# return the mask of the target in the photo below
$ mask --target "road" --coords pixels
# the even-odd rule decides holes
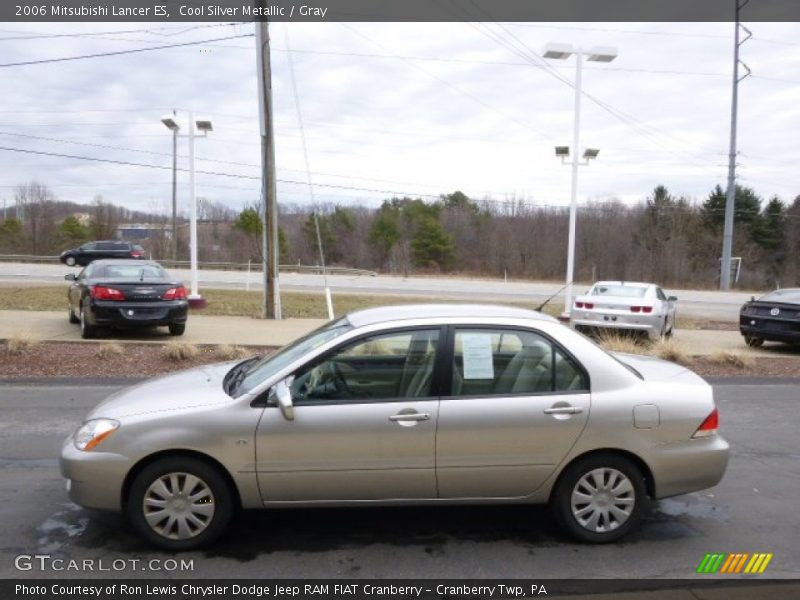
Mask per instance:
[[[486,577],[511,578],[695,578],[695,569],[706,552],[774,552],[767,574],[772,578],[800,578],[800,522],[797,518],[797,493],[800,488],[800,466],[795,421],[800,383],[729,382],[714,386],[725,435],[732,445],[732,458],[726,478],[714,489],[657,502],[640,530],[618,544],[590,547],[566,541],[552,524],[546,509],[527,507],[478,507],[323,509],[269,511],[241,514],[226,537],[210,550],[183,554],[176,558],[193,559],[193,571],[167,573],[169,577],[222,578],[430,577],[443,578]],[[121,518],[113,515],[93,515],[69,503],[55,461],[63,438],[79,423],[90,407],[118,387],[106,385],[23,385],[6,383],[0,390],[0,523],[0,577],[84,577],[92,573],[15,570],[14,561],[19,554],[43,554],[75,560],[166,559],[177,557],[152,550],[131,533]],[[165,573],[128,569],[113,576],[158,577]]]
[[[493,279],[463,279],[447,277],[418,277],[329,275],[328,280],[332,291],[342,293],[429,296],[453,300],[462,299],[494,301],[502,300],[540,303],[559,291],[563,284],[550,282],[508,281]],[[695,317],[737,321],[740,306],[751,297],[751,293],[686,290],[668,290],[679,298],[679,314]],[[0,263],[0,283],[53,283],[63,281],[63,275],[77,270],[65,266],[21,263]],[[199,275],[199,289],[208,288],[261,289],[261,273],[253,272],[200,270]],[[321,292],[323,288],[323,276],[310,274],[285,273],[281,275],[281,290],[286,291]],[[190,271],[175,269],[173,273],[185,281],[190,281]],[[575,291],[584,291],[582,286]]]

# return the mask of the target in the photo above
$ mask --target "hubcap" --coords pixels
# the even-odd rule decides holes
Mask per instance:
[[[215,510],[215,501],[212,491],[204,481],[194,475],[186,473],[170,473],[160,477],[149,486],[145,493],[142,506],[145,519],[149,525],[155,532],[164,537],[177,540],[193,538],[203,532],[212,521]]]
[[[616,529],[626,522],[630,516],[635,504],[635,492],[632,484],[628,477],[618,470],[610,468],[599,468],[589,472],[579,479],[573,490],[571,498],[571,508],[573,516],[580,525],[591,532],[604,533]]]

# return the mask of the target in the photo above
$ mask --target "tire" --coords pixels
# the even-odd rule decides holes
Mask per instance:
[[[552,507],[557,520],[570,536],[582,542],[599,544],[613,542],[625,536],[638,525],[649,502],[643,475],[631,461],[623,457],[611,454],[597,454],[578,460],[569,466],[560,477],[551,499]],[[595,487],[595,494],[591,493],[590,488]],[[616,508],[616,512],[611,512],[612,507]],[[608,486],[609,490],[603,490],[604,486]]]
[[[81,308],[80,316],[79,320],[81,333],[81,337],[84,339],[91,339],[96,337],[97,331],[97,327],[91,325],[86,322],[85,308]]]
[[[145,467],[135,478],[126,501],[125,511],[129,520],[136,531],[151,544],[170,551],[185,551],[202,547],[212,542],[224,532],[235,511],[234,496],[227,482],[219,470],[204,461],[194,458],[177,456],[161,459]],[[195,502],[189,502],[187,497],[195,497]]]
[[[71,304],[68,304],[68,319],[70,324],[76,324],[80,323],[80,319],[76,317],[73,310]]]
[[[77,264],[76,259],[74,256],[67,256],[64,261],[66,265],[71,267],[76,265]]]
[[[747,346],[754,348],[757,348],[762,346],[764,342],[763,338],[752,336],[744,336],[744,340]]]
[[[170,334],[174,336],[180,336],[184,334],[186,327],[186,323],[170,323],[168,326]]]

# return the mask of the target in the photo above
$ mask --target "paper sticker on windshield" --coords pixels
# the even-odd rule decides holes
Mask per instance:
[[[494,375],[492,349],[492,338],[491,334],[476,333],[466,333],[461,335],[463,355],[464,375],[464,379],[472,380],[477,379],[494,379]]]

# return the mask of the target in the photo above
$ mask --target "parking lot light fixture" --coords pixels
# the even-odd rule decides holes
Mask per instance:
[[[574,123],[571,166],[572,170],[570,213],[569,222],[567,271],[564,304],[564,311],[562,315],[562,320],[568,320],[571,310],[573,291],[577,201],[578,169],[580,165],[580,117],[582,86],[582,67],[584,58],[589,61],[609,63],[617,57],[617,48],[609,47],[593,47],[588,49],[576,48],[571,45],[558,43],[551,43],[546,45],[543,54],[544,58],[556,60],[565,60],[574,55],[576,59],[576,72],[574,86],[575,91],[574,108]],[[596,158],[599,151],[594,149],[587,149],[583,156],[586,165],[590,159]],[[562,163],[567,164],[566,160],[569,155],[569,147],[566,153],[560,152],[565,147],[557,147],[556,155],[562,159]]]

